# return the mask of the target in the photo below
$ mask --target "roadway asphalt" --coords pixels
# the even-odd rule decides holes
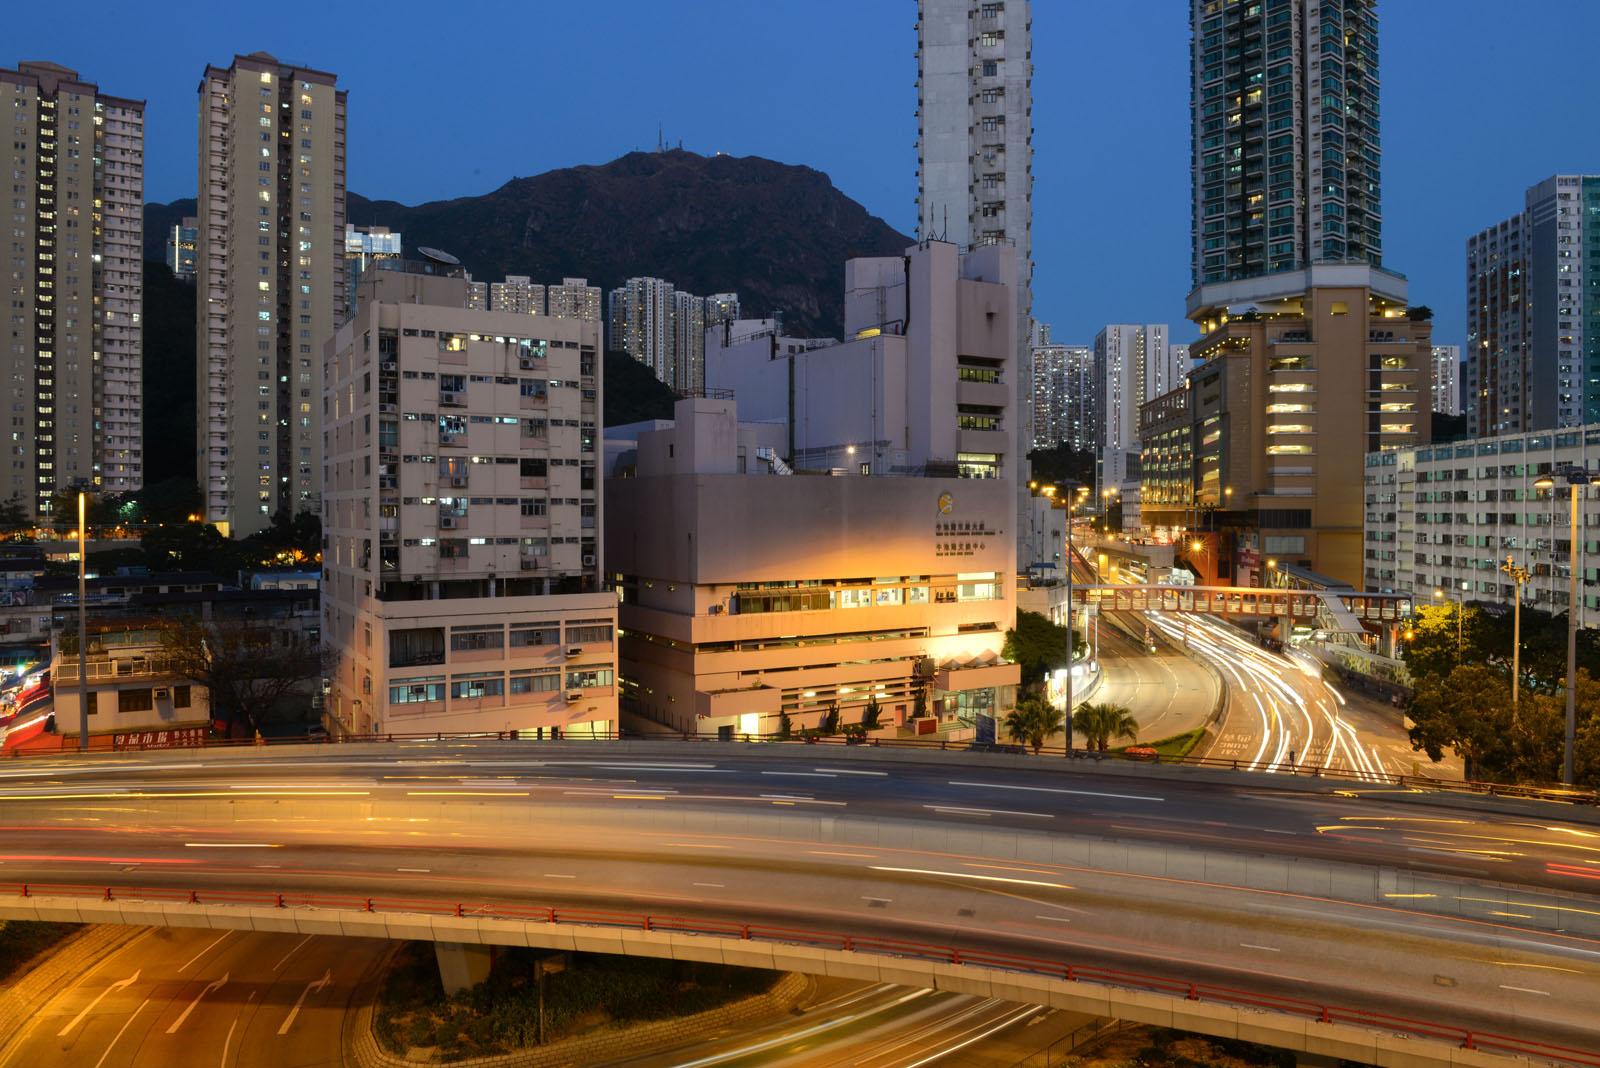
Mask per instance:
[[[30,763],[0,772],[0,875],[33,883],[248,889],[602,908],[823,930],[1044,957],[1376,1010],[1583,1048],[1600,1048],[1600,911],[1592,903],[1600,866],[1600,828],[1589,813],[1551,805],[1500,815],[1470,800],[1350,786],[1338,793],[1283,777],[1244,776],[1228,785],[1171,770],[1157,777],[1056,758],[1005,758],[910,766],[861,750],[666,744],[622,751],[584,744],[448,744],[387,747],[307,747],[202,756],[195,762],[158,755]],[[1204,853],[1208,876],[1175,878],[1136,869],[1129,850],[1144,845],[1153,854]],[[1318,893],[1296,892],[1277,871],[1328,862],[1349,874]],[[947,828],[977,829],[960,851],[945,846]],[[1337,889],[1348,883],[1364,893],[1392,886],[1365,904]],[[1404,875],[1446,877],[1415,893]],[[1084,861],[1051,860],[1081,846]]]
[[[1143,644],[1119,630],[1107,618],[1098,625],[1099,656],[1104,676],[1092,700],[1126,706],[1139,724],[1137,743],[1148,744],[1191,731],[1206,724],[1217,701],[1217,678],[1199,664],[1165,642],[1159,644],[1156,653],[1150,653]],[[1125,744],[1120,738],[1114,744]]]
[[[328,938],[252,932],[154,928],[102,959],[57,993],[6,1050],[0,1068],[127,1068],[131,1066],[221,1065],[225,1068],[284,1068],[288,1066],[341,1065],[341,1026],[360,977],[390,945],[385,940]]]

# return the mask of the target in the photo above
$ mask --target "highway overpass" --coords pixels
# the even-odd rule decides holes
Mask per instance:
[[[962,991],[1226,1035],[1392,1066],[1512,1064],[1512,1049],[1593,1065],[1600,1045],[1600,909],[1593,906],[1600,828],[1593,810],[1201,771],[1060,760],[771,745],[449,743],[150,754],[7,765],[0,786],[0,915],[418,938],[453,944],[526,944],[727,961]]]

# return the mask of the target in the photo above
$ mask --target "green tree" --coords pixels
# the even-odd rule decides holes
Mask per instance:
[[[17,494],[0,503],[0,531],[7,540],[12,540],[32,531],[34,524],[32,511]]]
[[[1085,737],[1087,747],[1102,752],[1107,750],[1109,740],[1114,736],[1133,741],[1137,739],[1139,724],[1126,706],[1105,702],[1101,703],[1085,703],[1076,710],[1074,718],[1074,729]]]
[[[1508,681],[1496,672],[1479,664],[1466,664],[1443,675],[1425,675],[1416,682],[1406,710],[1413,723],[1409,733],[1413,748],[1427,753],[1431,760],[1438,762],[1446,748],[1454,750],[1463,760],[1465,778],[1501,782],[1514,773],[1516,747],[1512,741],[1512,716]]]
[[[861,724],[864,731],[871,731],[879,728],[881,715],[881,708],[874,693],[869,698],[862,717]]]
[[[1042,698],[1028,697],[1022,699],[1002,720],[1003,729],[1012,740],[1030,746],[1036,755],[1040,751],[1048,738],[1064,728],[1064,714]]]
[[[838,733],[839,727],[840,711],[838,701],[831,701],[826,707],[819,729],[823,735],[832,735]]]
[[[1064,491],[1057,496],[1065,496],[1066,489],[1078,485],[1094,485],[1096,460],[1093,449],[1075,450],[1063,441],[1054,447],[1035,449],[1028,453],[1032,479],[1042,485],[1056,485]]]
[[[303,683],[323,676],[330,660],[324,650],[301,632],[266,621],[231,620],[206,622],[187,619],[161,632],[163,649],[175,673],[207,688],[214,718],[245,725],[253,733],[275,706]]]
[[[1020,666],[1021,684],[1025,690],[1035,690],[1041,687],[1046,671],[1065,665],[1069,636],[1067,628],[1055,624],[1042,614],[1019,609],[1015,627],[1006,631],[1003,655]]]
[[[793,719],[787,711],[783,711],[780,715],[778,727],[779,738],[783,740],[789,740],[793,734]]]

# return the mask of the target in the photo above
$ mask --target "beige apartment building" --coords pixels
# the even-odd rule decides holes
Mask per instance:
[[[0,371],[9,394],[11,436],[0,474],[0,500],[15,498],[31,512],[48,516],[53,492],[82,480],[100,491],[121,493],[142,487],[142,350],[144,102],[106,95],[71,69],[50,62],[23,62],[14,70],[0,69],[0,168],[10,171],[7,308]]]
[[[227,533],[243,536],[268,526],[275,512],[317,510],[322,476],[322,435],[317,413],[323,394],[321,348],[345,313],[346,92],[337,89],[335,74],[287,65],[265,52],[236,56],[229,68],[207,66],[199,90],[199,143],[197,283],[197,467],[206,519]]]
[[[1268,559],[1306,568],[1360,588],[1363,580],[1364,455],[1428,442],[1431,431],[1431,322],[1408,319],[1405,279],[1369,265],[1322,265],[1299,271],[1198,288],[1190,297],[1190,316],[1204,334],[1191,348],[1200,365],[1189,374],[1187,389],[1150,401],[1142,416],[1158,435],[1159,455],[1148,465],[1141,491],[1144,527],[1250,530],[1259,540],[1259,552],[1242,559],[1237,584],[1253,585],[1255,571]],[[1188,443],[1173,438],[1175,409],[1181,403],[1187,411]],[[1227,554],[1226,544],[1207,547],[1206,553]]]
[[[598,323],[467,308],[469,282],[458,266],[385,261],[363,281],[356,313],[324,348],[326,388],[320,422],[328,437],[322,510],[326,544],[323,563],[324,640],[337,653],[327,708],[336,728],[347,733],[519,730],[538,736],[595,736],[616,729],[616,596],[602,590],[599,536],[603,514],[597,467],[602,381]]]
[[[735,402],[728,399],[679,400],[672,423],[611,430],[613,506],[607,533],[607,565],[619,590],[624,708],[630,726],[705,734],[775,734],[787,714],[793,729],[815,728],[836,704],[843,724],[858,723],[875,699],[882,726],[970,736],[978,717],[997,715],[1014,704],[1020,668],[1002,657],[1005,632],[1015,622],[1015,532],[1008,528],[1013,490],[1008,480],[947,477],[881,477],[792,472],[781,459],[785,429],[778,424],[738,424]]]

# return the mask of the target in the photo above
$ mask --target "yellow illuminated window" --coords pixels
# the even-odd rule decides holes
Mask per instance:
[[[1270,455],[1306,455],[1311,454],[1313,448],[1309,445],[1280,445],[1269,445],[1266,452]]]
[[[1266,406],[1266,412],[1270,414],[1287,413],[1308,413],[1313,411],[1313,406],[1308,404],[1277,403]]]
[[[1268,392],[1272,393],[1285,392],[1295,393],[1312,391],[1313,387],[1310,383],[1302,383],[1273,383],[1268,386]]]
[[[1415,411],[1415,404],[1409,403],[1384,403],[1380,405],[1381,412],[1411,412]]]
[[[1268,426],[1267,433],[1272,434],[1301,434],[1313,432],[1313,428],[1304,424],[1273,424]]]

